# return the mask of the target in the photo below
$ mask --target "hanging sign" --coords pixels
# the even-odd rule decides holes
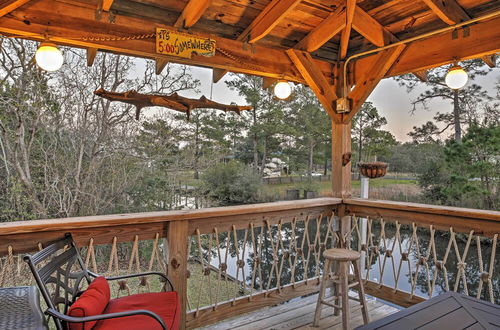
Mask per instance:
[[[180,33],[176,31],[163,28],[156,28],[156,52],[160,54],[175,56],[186,58],[191,58],[192,54],[207,56],[215,56],[216,41],[208,38],[202,38],[191,35],[190,34]]]

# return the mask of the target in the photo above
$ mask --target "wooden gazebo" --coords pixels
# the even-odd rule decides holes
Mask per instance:
[[[88,66],[92,65],[97,52],[110,52],[153,59],[158,73],[170,62],[213,68],[213,80],[218,82],[228,71],[263,76],[265,88],[280,79],[308,85],[314,92],[332,120],[332,186],[334,199],[323,199],[301,204],[277,204],[260,207],[233,208],[188,214],[174,212],[170,215],[132,216],[116,218],[59,220],[28,224],[7,224],[0,228],[3,242],[0,255],[6,255],[6,244],[19,252],[28,251],[27,236],[33,242],[45,242],[70,229],[81,244],[87,244],[90,236],[93,244],[106,241],[114,234],[102,227],[128,228],[119,239],[131,241],[138,238],[131,231],[163,235],[163,224],[168,224],[170,263],[177,263],[168,271],[181,292],[186,289],[186,267],[179,267],[176,260],[186,260],[186,246],[174,241],[179,238],[209,233],[211,223],[221,224],[238,214],[240,220],[232,227],[227,223],[218,229],[228,231],[245,228],[244,222],[252,214],[270,218],[276,225],[279,213],[291,219],[291,210],[325,215],[326,209],[334,210],[341,218],[347,214],[385,216],[436,225],[447,230],[454,224],[462,233],[477,230],[490,237],[498,232],[499,214],[451,210],[378,203],[368,204],[351,200],[351,150],[350,121],[381,79],[408,73],[425,80],[427,69],[471,58],[480,58],[491,67],[495,65],[495,54],[500,52],[500,1],[496,0],[113,0],[4,0],[0,2],[0,34],[39,41],[48,39],[58,44],[86,49]],[[189,327],[207,324],[221,317],[229,308],[221,305],[219,309],[186,315]],[[416,302],[413,295],[392,294],[389,288],[383,298],[409,305]],[[306,288],[283,294],[281,290],[276,301],[308,292]],[[242,312],[265,304],[240,304],[235,302],[226,306],[240,306]],[[349,234],[349,221],[344,221],[340,232]],[[204,225],[198,231],[194,220],[203,220]],[[455,220],[475,218],[466,224]],[[89,236],[90,228],[101,228]],[[187,305],[184,296],[181,304]],[[494,223],[493,227],[484,225]]]

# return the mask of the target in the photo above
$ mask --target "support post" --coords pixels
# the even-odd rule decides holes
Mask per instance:
[[[342,198],[351,198],[351,122],[343,123],[337,123],[336,121],[332,121],[332,187],[333,197]]]
[[[361,218],[360,221],[360,235],[361,235],[359,244],[367,246],[367,219],[365,218]],[[368,199],[369,197],[369,178],[361,176],[361,180],[360,193],[360,197],[363,198]],[[360,245],[361,256],[360,259],[360,265],[362,270],[364,271],[365,270],[366,262],[366,251],[362,250]]]
[[[179,297],[181,310],[180,311],[180,329],[185,329],[186,325],[187,293],[187,263],[189,250],[187,252],[188,226],[188,221],[172,221],[168,223],[168,231],[167,235],[168,243],[168,275],[173,284],[175,292],[176,290]]]

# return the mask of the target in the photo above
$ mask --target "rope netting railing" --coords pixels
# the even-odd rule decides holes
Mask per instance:
[[[500,303],[500,255],[497,251],[499,243],[498,234],[488,237],[477,234],[472,230],[463,233],[455,231],[451,225],[448,230],[438,230],[432,225],[423,225],[416,222],[405,224],[385,218],[365,218],[352,216],[351,229],[349,235],[351,248],[360,251],[364,278],[368,281],[383,286],[390,287],[395,291],[401,291],[409,293],[411,297],[418,296],[429,298],[446,291],[455,291],[494,303]]]
[[[188,245],[190,272],[188,283],[188,290],[196,294],[188,294],[188,309],[197,316],[201,309],[209,306],[215,311],[221,303],[233,304],[239,299],[246,299],[249,303],[257,296],[266,297],[272,293],[279,292],[287,287],[293,287],[301,283],[319,283],[319,276],[323,266],[322,252],[326,249],[334,246],[338,240],[338,233],[333,231],[334,214],[321,215],[297,217],[287,220],[282,219],[276,222],[266,221],[258,225],[250,220],[245,228],[236,229],[234,225],[222,232],[216,225],[207,233],[201,233],[199,229],[195,229],[195,235],[190,236]],[[197,270],[192,265],[198,265]]]
[[[87,245],[79,244],[81,256],[86,268],[93,272],[105,276],[112,276],[152,271],[166,272],[164,239],[157,233],[153,239],[140,239],[140,235],[135,235],[133,241],[119,242],[118,236],[114,236],[109,244],[95,244],[94,238],[89,238]],[[27,253],[18,253],[9,245],[6,256],[0,257],[0,287],[10,287],[28,285],[35,285],[34,279],[23,257]],[[134,293],[160,291],[164,285],[158,277],[147,276],[143,277],[110,282],[112,294],[117,297]],[[36,249],[32,253],[39,251],[44,247],[39,242]]]

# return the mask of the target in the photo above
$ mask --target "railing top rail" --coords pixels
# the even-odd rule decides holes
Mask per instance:
[[[9,222],[0,223],[0,236],[25,233],[68,230],[78,228],[77,229],[140,224],[202,219],[221,217],[236,215],[254,214],[294,210],[341,204],[343,200],[336,198],[319,198],[315,199],[288,201],[268,203],[209,208],[194,210],[183,210],[137,213],[79,217]]]
[[[347,206],[361,206],[367,208],[379,209],[396,210],[410,212],[448,216],[456,217],[469,218],[480,220],[486,220],[500,222],[500,212],[496,211],[464,208],[445,206],[441,206],[415,203],[392,201],[363,199],[359,198],[353,198],[349,199],[344,199],[343,202]]]

